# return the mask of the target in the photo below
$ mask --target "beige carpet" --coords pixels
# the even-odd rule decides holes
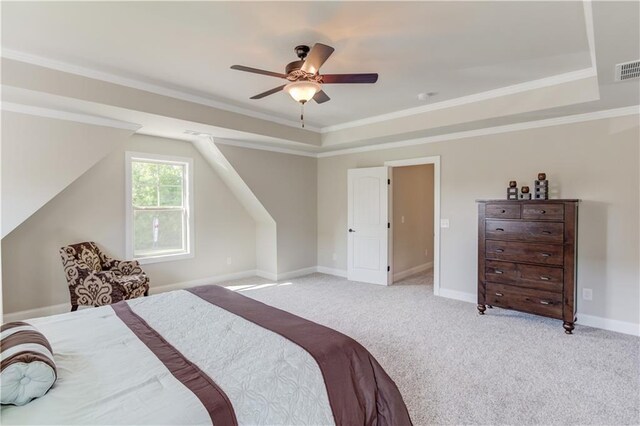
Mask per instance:
[[[260,278],[246,279],[224,283],[248,296],[333,328],[353,337],[369,349],[398,385],[416,425],[441,424],[640,424],[640,338],[576,325],[573,336],[565,335],[559,321],[498,309],[488,310],[486,316],[479,316],[473,304],[433,296],[430,274],[412,277],[391,287],[352,282],[329,275],[314,274],[276,284]]]

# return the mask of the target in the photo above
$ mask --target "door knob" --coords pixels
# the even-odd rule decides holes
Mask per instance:
[[[351,232],[349,233],[354,232],[356,231],[354,230],[350,228],[349,228],[348,232]]]

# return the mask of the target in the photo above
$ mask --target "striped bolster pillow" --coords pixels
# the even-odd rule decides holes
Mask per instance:
[[[57,377],[56,368],[51,347],[45,336],[27,322],[12,322],[2,325],[0,332],[0,348],[1,352],[0,375],[0,398],[2,404],[24,405],[34,399],[42,396],[51,388]]]

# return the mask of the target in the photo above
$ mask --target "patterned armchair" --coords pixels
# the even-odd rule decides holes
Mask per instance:
[[[66,278],[68,282],[72,307],[71,311],[76,311],[79,305],[100,306],[148,295],[149,285],[149,280],[137,261],[123,261],[110,258],[97,248],[95,242],[84,242],[60,248],[60,253]]]

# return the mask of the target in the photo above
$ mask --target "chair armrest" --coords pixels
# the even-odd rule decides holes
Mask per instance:
[[[105,269],[118,271],[120,273],[126,275],[143,273],[141,268],[139,262],[135,260],[127,261],[129,260],[119,260],[111,258],[105,255]]]
[[[122,260],[117,262],[114,269],[118,270],[121,273],[125,275],[135,275],[144,274],[140,266],[139,262],[134,260],[128,261]]]
[[[87,279],[92,276],[97,278],[104,282],[112,283],[116,281],[116,274],[112,271],[96,271],[90,268],[82,267],[75,268],[76,274],[74,278],[74,285],[84,285]]]

